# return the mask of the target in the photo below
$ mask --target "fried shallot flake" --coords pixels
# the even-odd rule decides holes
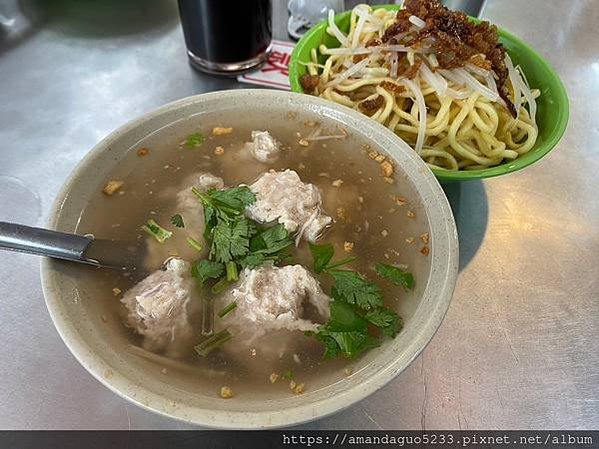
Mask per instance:
[[[395,204],[399,205],[397,206],[402,206],[406,204],[407,204],[407,199],[403,197],[399,196],[394,196],[392,199],[394,200]]]
[[[405,87],[390,81],[384,81],[381,83],[381,87],[386,90],[391,92],[400,93],[406,90]]]
[[[305,385],[303,383],[299,383],[301,384],[296,385],[294,389],[293,390],[294,394],[299,395],[304,393],[305,389]]]
[[[364,113],[371,114],[383,106],[385,101],[381,95],[377,95],[377,96],[371,99],[363,101],[359,103],[359,107]]]
[[[391,177],[392,176],[394,172],[394,168],[392,164],[388,161],[384,161],[380,164],[383,176],[387,177]]]
[[[121,181],[112,180],[107,183],[103,189],[103,193],[106,195],[111,196],[121,189],[125,182]]]
[[[512,115],[516,115],[515,107],[509,99],[508,84],[508,71],[505,61],[506,52],[498,39],[498,30],[495,26],[485,21],[478,23],[470,22],[468,16],[462,12],[450,10],[437,0],[405,0],[403,9],[398,12],[394,23],[387,28],[381,39],[384,44],[397,44],[435,53],[440,69],[449,69],[462,67],[469,63],[481,68],[494,71],[498,92]],[[411,66],[404,55],[398,62],[398,73],[400,77],[413,78],[422,63],[422,59],[417,59]],[[415,31],[409,19],[413,15],[425,22],[425,26]]]
[[[320,82],[320,76],[318,75],[313,75],[305,74],[300,77],[300,83],[302,86],[305,92],[310,93],[314,91],[318,86]]]
[[[212,134],[216,136],[230,134],[233,132],[233,128],[231,127],[214,127],[212,131]]]
[[[226,386],[222,386],[220,390],[220,397],[226,399],[234,397],[234,392],[230,387]]]

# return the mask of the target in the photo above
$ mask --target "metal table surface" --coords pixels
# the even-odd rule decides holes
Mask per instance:
[[[531,169],[500,179],[451,185],[446,189],[456,213],[461,243],[461,270],[453,301],[443,325],[427,349],[402,375],[373,396],[336,415],[300,427],[304,429],[599,428],[599,155],[599,1],[577,0],[567,4],[553,0],[489,0],[483,16],[519,35],[546,56],[564,79],[571,99],[571,120],[566,136],[552,154]],[[201,75],[188,67],[175,2],[162,0],[97,2],[8,0],[1,7],[4,13],[16,11],[12,21],[5,17],[0,49],[0,219],[41,225],[62,182],[87,151],[104,136],[129,120],[164,103],[200,92],[242,87],[234,81]],[[175,429],[188,427],[127,403],[97,382],[75,361],[56,332],[45,307],[39,280],[39,260],[27,255],[0,253],[0,428],[9,429]],[[275,0],[276,36],[284,39],[285,2]]]

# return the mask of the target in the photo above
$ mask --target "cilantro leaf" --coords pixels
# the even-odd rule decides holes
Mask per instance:
[[[324,358],[332,358],[340,353],[347,358],[353,358],[365,350],[370,348],[379,346],[380,343],[378,339],[370,335],[365,331],[336,332],[328,330],[326,327],[321,328],[316,336],[317,339],[325,343],[325,349]]]
[[[314,271],[318,274],[324,271],[330,270],[355,261],[355,257],[349,257],[330,263],[335,251],[333,244],[316,245],[310,243],[309,245],[314,261]]]
[[[341,350],[335,339],[327,334],[316,334],[316,338],[324,343],[325,349],[323,356],[324,360],[335,358],[341,354]]]
[[[393,320],[390,325],[385,327],[381,328],[381,332],[388,337],[393,338],[400,332],[403,327],[403,319],[397,314],[390,312],[394,314]]]
[[[260,233],[260,236],[264,242],[266,247],[264,252],[270,254],[278,252],[288,247],[293,243],[290,237],[289,238],[289,233],[286,229],[283,224],[278,224]]]
[[[215,210],[210,206],[204,204],[204,215],[205,227],[203,235],[206,242],[210,242],[212,237],[212,232],[217,222]]]
[[[244,214],[245,208],[255,202],[256,197],[246,185],[222,190],[212,189],[207,192],[202,192],[196,187],[192,187],[192,193],[198,197],[202,202],[204,206],[206,221],[213,224],[213,220],[221,220],[225,221],[234,219]]]
[[[348,257],[329,264],[325,267],[325,270],[331,270],[338,267],[345,265],[354,261],[355,261],[356,258],[352,256],[353,257]]]
[[[397,315],[393,312],[392,312],[385,308],[381,308],[379,309],[371,310],[364,315],[364,318],[374,325],[378,327],[386,327],[392,324],[394,320],[394,315]]]
[[[254,268],[263,265],[266,261],[271,261],[276,264],[283,262],[289,262],[292,258],[290,254],[285,253],[281,253],[269,256],[265,256],[263,253],[257,252],[259,253],[250,253],[245,257],[237,261],[241,266],[243,268]]]
[[[282,224],[278,224],[272,227],[260,230],[251,238],[248,255],[238,261],[243,268],[253,268],[262,264],[269,260],[276,263],[285,260],[288,255],[284,250],[293,244],[293,240],[290,238],[289,233]]]
[[[265,254],[257,253],[251,253],[238,261],[242,268],[254,268],[259,266],[263,264],[267,260]]]
[[[293,372],[292,371],[288,369],[282,374],[281,378],[285,380],[292,380],[294,376]]]
[[[154,237],[159,243],[163,243],[172,236],[172,232],[165,229],[160,226],[157,222],[152,219],[149,219],[146,224],[140,228],[150,235]]]
[[[237,187],[221,190],[217,190],[213,189],[208,192],[215,206],[222,209],[226,207],[237,212],[237,215],[243,214],[246,207],[254,203],[256,200],[255,194],[246,186]]]
[[[384,307],[382,291],[378,285],[369,281],[357,272],[336,268],[353,261],[352,257],[333,262],[334,248],[333,244],[319,245],[310,244],[310,248],[314,261],[314,270],[318,273],[324,272],[333,277],[334,283],[331,289],[330,317],[328,322],[317,331],[306,334],[314,336],[323,343],[325,348],[323,356],[326,360],[341,355],[352,357],[369,348],[379,345],[379,340],[369,333],[369,325],[377,327],[382,335],[394,338],[403,326],[403,321],[398,314]],[[376,269],[378,274],[396,284],[412,289],[414,280],[412,275],[403,271],[397,267],[385,264],[377,264]]]
[[[179,228],[183,228],[185,227],[183,219],[181,215],[180,214],[176,214],[172,216],[170,220],[173,225]]]
[[[236,258],[242,257],[247,255],[249,251],[250,238],[255,232],[255,228],[246,218],[242,217],[234,221],[230,222],[219,221],[213,229],[212,241],[210,257],[219,262],[228,262]]]
[[[253,251],[269,255],[277,253],[283,250],[293,244],[293,242],[283,224],[277,224],[277,225],[262,231],[254,237],[251,247]]]
[[[218,279],[224,274],[225,270],[224,264],[217,262],[212,261],[204,259],[193,264],[191,271],[192,276],[194,277],[201,287],[208,279]]]
[[[375,309],[364,314],[364,318],[374,325],[380,328],[382,333],[385,335],[394,338],[403,326],[403,321],[398,314],[386,308]]]
[[[382,306],[383,302],[382,292],[379,286],[366,280],[357,272],[349,270],[331,270],[327,272],[335,279],[335,289],[338,298],[350,304],[355,304],[361,308],[367,310],[377,307]]]
[[[199,132],[188,135],[185,142],[185,145],[190,149],[196,148],[200,146],[204,143],[205,139],[204,135],[202,133]]]
[[[334,255],[335,250],[333,244],[329,243],[330,244],[318,245],[309,243],[309,247],[313,257],[314,263],[314,271],[318,274],[322,272],[326,267]]]
[[[394,284],[403,287],[407,290],[412,289],[414,285],[414,278],[412,274],[401,269],[395,266],[383,263],[377,263],[375,267],[376,272],[383,278],[388,280]]]
[[[326,326],[328,330],[341,332],[354,331],[363,331],[367,329],[368,323],[365,319],[358,315],[355,310],[355,306],[339,301],[334,300],[330,304],[330,318]]]

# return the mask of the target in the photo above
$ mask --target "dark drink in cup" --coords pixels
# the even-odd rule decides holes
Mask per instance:
[[[202,71],[219,74],[233,74],[253,68],[266,60],[271,43],[272,36],[271,15],[272,11],[271,0],[248,0],[236,1],[214,0],[179,0],[179,10],[189,58],[192,65]]]

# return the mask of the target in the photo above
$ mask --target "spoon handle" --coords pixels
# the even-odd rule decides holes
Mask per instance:
[[[90,237],[70,234],[12,223],[4,222],[0,222],[0,249],[3,249],[32,254],[50,257],[89,263],[84,256],[85,251],[90,243],[94,240]]]

